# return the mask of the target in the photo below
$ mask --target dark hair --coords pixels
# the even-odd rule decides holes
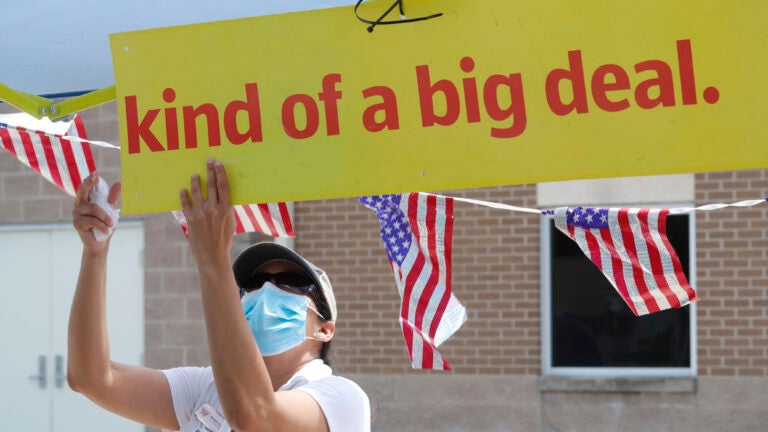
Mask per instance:
[[[320,354],[320,358],[326,365],[331,366],[331,362],[329,357],[329,353],[331,346],[331,341],[328,341],[323,343]]]
[[[316,287],[309,293],[316,306],[320,315],[322,322],[327,322],[331,320],[331,312],[327,301],[318,287]],[[323,343],[320,353],[320,357],[326,365],[330,366],[329,350],[331,345],[331,340]]]

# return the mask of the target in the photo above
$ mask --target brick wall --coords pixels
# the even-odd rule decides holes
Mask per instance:
[[[698,308],[698,344],[699,374],[703,376],[768,376],[768,223],[768,210],[765,205],[749,208],[725,209],[697,214],[697,256],[698,292],[701,299]],[[746,170],[742,171],[713,172],[696,175],[696,203],[734,202],[765,197],[768,192],[768,170]]]
[[[535,375],[539,373],[539,216],[510,212],[457,202],[455,208],[453,262],[453,290],[468,310],[468,322],[440,349],[457,373],[480,374],[524,374]],[[340,317],[335,342],[335,363],[344,373],[412,373],[398,323],[399,298],[379,235],[379,224],[373,212],[365,208],[354,199],[343,199],[296,203],[297,249],[329,272],[338,297]],[[450,195],[531,207],[535,207],[535,186],[515,186],[463,191],[452,191]]]
[[[534,378],[540,373],[539,260],[539,216],[489,209],[470,204],[456,203],[453,263],[453,290],[468,309],[469,321],[441,349],[457,373],[446,379],[455,385],[464,386],[463,376],[477,375],[519,377],[526,391],[526,400],[539,400]],[[338,373],[372,377],[373,383],[380,374],[398,374],[426,380],[446,375],[411,371],[397,321],[399,299],[378,233],[378,220],[353,198],[295,203],[296,249],[329,271],[336,289],[340,313],[335,348],[335,363]],[[767,207],[746,208],[697,213],[697,287],[701,300],[698,306],[698,357],[701,388],[716,382],[719,389],[727,379],[735,396],[752,381],[745,377],[768,376],[768,273],[768,236],[764,227]],[[196,272],[184,238],[172,217],[167,213],[140,216],[145,228],[145,273],[146,365],[157,368],[209,364]],[[0,150],[0,224],[51,222],[69,223],[72,200],[5,152]],[[768,194],[768,169],[696,174],[696,200],[698,204],[760,198]],[[452,191],[448,194],[536,208],[535,185]],[[92,138],[118,143],[114,104],[84,112],[85,123]],[[94,156],[104,178],[111,182],[120,177],[118,151],[94,148]],[[237,237],[233,254],[260,237],[251,235]],[[403,414],[402,405],[393,405],[392,420]],[[426,392],[440,391],[442,384],[433,384]],[[0,111],[9,111],[8,106],[0,105]],[[527,405],[520,412],[531,411]]]
[[[537,216],[489,209],[469,204],[456,203],[454,254],[454,291],[469,311],[469,321],[441,349],[457,373],[482,374],[539,374],[539,221]],[[378,234],[378,222],[373,214],[352,199],[300,203],[296,204],[297,249],[325,267],[332,277],[339,297],[340,315],[336,344],[336,364],[349,373],[411,373],[397,322],[398,296]],[[768,376],[768,273],[768,238],[765,227],[766,206],[697,213],[697,287],[701,300],[698,306],[698,358],[700,375],[739,376]],[[768,189],[768,169],[697,174],[696,179],[696,203],[731,202],[762,197]],[[450,192],[451,195],[535,207],[535,188],[530,185]]]

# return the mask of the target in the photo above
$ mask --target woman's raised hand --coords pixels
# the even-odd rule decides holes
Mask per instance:
[[[89,202],[89,193],[95,188],[99,181],[99,175],[95,170],[92,174],[85,178],[79,186],[76,195],[72,212],[73,218],[73,225],[80,237],[85,250],[97,252],[102,251],[107,249],[111,236],[102,242],[96,239],[92,230],[97,230],[105,234],[110,234],[112,228],[116,222],[99,205]],[[121,184],[118,180],[110,188],[107,200],[108,204],[115,207],[120,196],[121,190]]]
[[[213,258],[224,256],[228,257],[235,231],[235,225],[233,209],[230,201],[229,186],[226,172],[222,162],[211,159],[207,159],[207,197],[203,197],[200,175],[196,174],[192,176],[189,192],[184,188],[179,192],[182,206],[187,222],[190,247],[199,267],[207,263]]]

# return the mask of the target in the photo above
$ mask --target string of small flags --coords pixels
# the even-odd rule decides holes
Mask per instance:
[[[721,203],[675,208],[632,208],[562,207],[554,209],[537,209],[473,199],[414,192],[415,193],[359,197],[361,204],[374,211],[381,224],[381,236],[401,298],[400,323],[412,367],[417,369],[450,370],[449,361],[437,350],[467,319],[466,310],[452,293],[451,273],[454,202],[461,202],[498,209],[553,217],[557,228],[575,242],[584,253],[602,272],[635,315],[644,315],[671,308],[682,307],[699,299],[683,273],[680,261],[666,236],[666,220],[669,215],[718,210],[729,207],[749,207],[764,203],[766,199],[747,200],[729,204]],[[25,114],[0,115],[0,144],[12,155],[72,196],[82,180],[96,169],[89,145],[93,144],[112,149],[120,149],[112,144],[88,140],[82,120],[77,116],[70,122],[39,121]],[[295,237],[287,203],[235,205],[237,233],[260,232],[276,237]],[[185,234],[188,228],[182,211],[173,211],[174,216]]]

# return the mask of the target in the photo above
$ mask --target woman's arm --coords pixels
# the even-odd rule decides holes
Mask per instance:
[[[112,222],[104,211],[96,205],[88,203],[88,194],[98,182],[98,175],[94,173],[83,181],[78,189],[73,212],[73,224],[83,242],[83,252],[79,277],[70,313],[68,333],[68,364],[67,379],[71,388],[85,395],[102,407],[127,418],[152,426],[175,430],[179,427],[173,407],[169,387],[165,376],[159,371],[141,367],[123,365],[110,361],[110,350],[106,316],[106,294],[107,260],[110,239],[100,242],[95,239],[91,228],[107,233]],[[110,190],[108,201],[113,207],[119,198],[120,186],[119,181]]]
[[[311,396],[301,391],[275,392],[265,363],[246,321],[231,267],[230,252],[235,229],[233,210],[230,201],[228,179],[222,163],[209,160],[207,164],[207,198],[203,198],[200,178],[196,175],[192,177],[190,191],[182,190],[180,196],[189,229],[189,243],[198,268],[213,372],[218,394],[225,417],[233,429],[245,432],[266,430],[273,431],[326,431],[327,426],[321,409]]]

